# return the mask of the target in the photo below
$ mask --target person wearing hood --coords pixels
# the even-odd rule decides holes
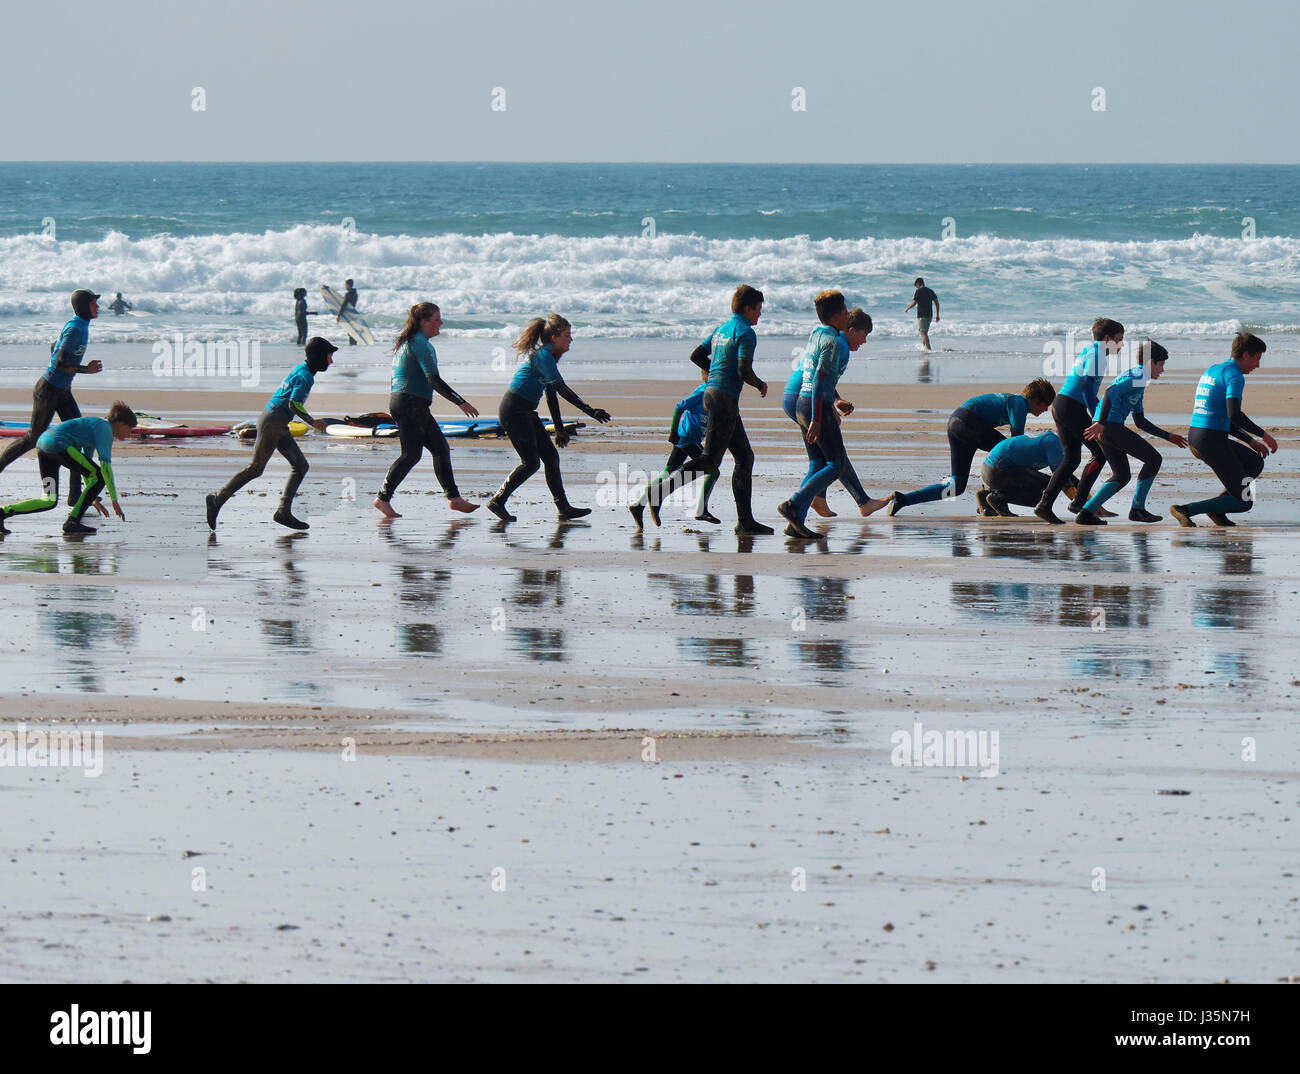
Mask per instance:
[[[252,460],[217,493],[206,496],[206,515],[209,528],[215,532],[220,509],[239,489],[261,476],[272,454],[277,451],[289,462],[292,471],[285,485],[279,506],[273,516],[274,521],[290,529],[306,530],[310,525],[292,515],[292,500],[310,467],[288,428],[292,420],[301,420],[321,432],[328,424],[322,419],[313,419],[304,406],[314,384],[315,375],[328,369],[333,360],[332,355],[338,348],[321,337],[313,337],[306,344],[304,361],[293,369],[267,403],[257,422],[257,431]]]
[[[307,316],[316,314],[316,311],[310,311],[307,307],[307,290],[302,287],[297,287],[294,292],[295,305],[294,314],[298,334],[297,345],[302,346],[306,344],[308,329]]]
[[[81,412],[72,394],[72,380],[78,373],[95,374],[101,372],[102,364],[98,359],[82,365],[88,342],[89,322],[98,316],[98,294],[86,289],[78,289],[72,293],[70,300],[75,316],[66,323],[57,341],[51,345],[50,365],[35,385],[33,393],[33,409],[28,433],[11,443],[0,456],[0,473],[18,458],[33,449],[56,415],[63,422],[81,417]],[[81,493],[81,475],[74,469],[70,483],[68,506],[76,505]]]

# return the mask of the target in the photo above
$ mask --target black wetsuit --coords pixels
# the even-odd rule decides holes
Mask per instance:
[[[343,303],[340,313],[350,308],[355,312],[357,307],[358,293],[354,286],[347,289],[343,299]],[[355,346],[356,341],[349,332],[348,337],[348,344]]]
[[[1081,459],[1082,449],[1086,446],[1092,457],[1084,468],[1081,479],[1076,485],[1077,492],[1072,502],[1072,507],[1081,508],[1090,497],[1092,488],[1106,460],[1102,446],[1095,441],[1085,440],[1083,434],[1092,422],[1092,417],[1085,405],[1068,396],[1058,393],[1052,405],[1052,412],[1065,457],[1051,477],[1037,506],[1050,510],[1059,494],[1073,477]]]

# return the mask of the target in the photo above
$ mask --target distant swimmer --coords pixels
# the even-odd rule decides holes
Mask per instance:
[[[252,460],[217,493],[206,496],[206,515],[209,528],[215,531],[220,510],[239,489],[261,476],[272,454],[278,451],[291,465],[291,473],[284,487],[280,504],[273,516],[274,521],[290,529],[306,530],[310,525],[292,515],[292,501],[310,467],[288,428],[292,419],[302,421],[322,432],[328,423],[311,417],[304,405],[314,385],[315,376],[328,369],[338,348],[321,337],[313,337],[306,344],[304,361],[294,368],[272,396],[259,416]]]
[[[568,502],[562,479],[557,448],[566,447],[570,439],[565,431],[558,400],[562,397],[598,423],[608,423],[612,416],[605,410],[588,406],[564,381],[558,370],[558,361],[572,346],[571,324],[559,314],[551,313],[545,318],[533,318],[512,344],[522,361],[500,403],[498,415],[500,424],[521,460],[487,504],[489,511],[504,522],[517,521],[507,508],[509,496],[542,467],[561,520],[575,520],[591,513],[590,508],[576,508]],[[554,442],[547,434],[536,410],[545,393],[554,428]]]
[[[646,507],[658,526],[660,506],[673,491],[701,476],[718,476],[723,454],[730,452],[734,461],[732,487],[738,515],[737,534],[773,534],[772,528],[757,522],[752,515],[752,475],[754,455],[740,416],[739,401],[744,383],[753,386],[766,398],[767,385],[752,368],[757,337],[753,329],[762,315],[763,293],[750,286],[741,284],[732,295],[732,316],[691,352],[690,361],[709,373],[703,402],[709,419],[703,454],[674,473],[650,483],[645,492],[628,506],[640,531]]]
[[[419,463],[426,448],[432,455],[435,475],[452,509],[466,513],[477,510],[479,505],[468,502],[459,493],[453,474],[449,447],[431,411],[434,391],[456,404],[467,417],[477,417],[479,412],[444,381],[439,373],[436,352],[430,340],[438,335],[442,322],[439,306],[426,300],[411,307],[406,325],[395,341],[389,410],[397,426],[402,451],[390,468],[373,505],[387,518],[400,517],[390,504],[391,497],[412,468]]]
[[[873,329],[872,317],[859,307],[849,311],[846,331],[840,333],[841,341],[840,363],[842,367],[847,368],[848,357],[862,346]],[[890,504],[889,498],[874,498],[863,488],[852,461],[846,455],[838,480],[854,499],[862,516],[867,517]],[[800,356],[784,388],[781,407],[791,421],[798,425],[797,405],[803,382],[803,357]],[[811,509],[821,517],[836,517],[823,495],[812,498]],[[837,417],[847,417],[853,413],[855,406],[840,396],[837,389],[834,407]],[[814,465],[811,461],[807,477],[812,475]]]
[[[1147,434],[1161,438],[1181,448],[1188,447],[1188,441],[1181,435],[1165,431],[1147,420],[1144,413],[1143,400],[1146,383],[1160,379],[1169,355],[1165,347],[1148,339],[1138,348],[1138,364],[1117,376],[1104,393],[1095,413],[1095,422],[1085,432],[1085,438],[1099,442],[1111,470],[1111,476],[1077,512],[1076,522],[1086,525],[1103,525],[1107,523],[1097,515],[1098,509],[1127,484],[1131,476],[1129,455],[1142,462],[1129,514],[1130,521],[1157,523],[1162,518],[1146,510],[1147,497],[1162,464],[1162,456],[1157,449],[1124,424],[1130,412],[1136,426]]]
[[[36,383],[33,392],[33,407],[29,430],[24,436],[13,441],[0,456],[0,473],[16,459],[37,445],[37,441],[56,415],[64,422],[80,417],[81,412],[72,394],[72,381],[76,374],[98,374],[103,364],[97,359],[83,365],[81,361],[88,346],[90,321],[98,316],[98,295],[83,288],[73,292],[70,299],[75,317],[66,323],[57,341],[51,345],[51,357],[48,369]],[[70,485],[69,506],[78,501],[82,487],[79,470],[74,470]]]
[[[342,304],[336,316],[336,323],[340,323],[345,312],[350,311],[357,312],[358,293],[354,285],[354,281],[350,278],[345,281],[345,289]],[[349,333],[348,340],[349,345],[356,345],[356,342]]]
[[[1064,524],[1053,510],[1055,499],[1065,487],[1067,479],[1079,465],[1083,445],[1087,446],[1092,456],[1084,471],[1069,508],[1076,512],[1082,508],[1105,461],[1105,456],[1097,440],[1085,440],[1084,435],[1099,404],[1099,387],[1107,372],[1108,358],[1122,350],[1125,326],[1109,318],[1097,318],[1092,327],[1093,342],[1082,349],[1052,406],[1052,412],[1063,449],[1063,457],[1034,512],[1040,519],[1051,524]]]
[[[302,346],[306,343],[308,330],[307,317],[311,315],[316,315],[316,311],[310,311],[307,307],[307,288],[300,287],[295,289],[294,294],[295,303],[294,314],[298,334],[297,345]]]
[[[702,453],[708,425],[708,416],[704,406],[704,397],[707,387],[707,370],[701,370],[701,384],[675,405],[670,425],[668,440],[672,447],[663,469],[654,480],[660,480],[676,472],[687,462],[697,459]],[[721,523],[708,509],[708,502],[717,478],[717,474],[705,476],[697,499],[696,520],[714,524]]]
[[[1045,466],[1050,472],[1059,468],[1063,455],[1063,449],[1057,433],[1049,431],[1035,436],[1025,435],[1014,436],[999,443],[990,451],[981,469],[981,475],[988,492],[981,507],[981,514],[989,516],[1015,517],[1008,505],[1015,504],[1032,508],[1038,503],[1051,478],[1042,470]]]
[[[1022,436],[1028,415],[1038,417],[1047,411],[1057,395],[1049,380],[1039,377],[1027,384],[1020,393],[987,393],[968,399],[949,416],[947,434],[950,451],[950,475],[946,480],[909,493],[894,492],[888,513],[893,516],[906,507],[961,496],[966,489],[971,465],[977,451],[989,452],[1006,439],[996,430],[1007,426],[1012,437]],[[976,493],[980,509],[986,506],[982,495]]]
[[[125,300],[121,292],[117,292],[114,301],[108,305],[117,317],[122,315],[127,311],[133,309],[133,305]]]
[[[3,520],[17,515],[41,513],[53,509],[58,503],[60,469],[66,468],[86,483],[63,526],[63,533],[71,535],[94,534],[94,528],[84,525],[81,520],[88,507],[93,506],[103,516],[109,513],[98,497],[106,488],[116,515],[125,521],[125,516],[119,504],[111,460],[112,441],[126,439],[137,424],[136,414],[126,404],[119,401],[113,404],[106,419],[88,417],[71,419],[43,432],[37,441],[39,469],[45,496],[0,508],[0,533],[8,533]]]
[[[1230,360],[1212,366],[1201,377],[1197,388],[1188,439],[1192,453],[1211,468],[1223,486],[1223,493],[1210,499],[1171,507],[1171,513],[1181,526],[1194,526],[1193,516],[1206,513],[1218,526],[1235,526],[1226,515],[1250,511],[1255,499],[1251,485],[1262,471],[1265,459],[1279,449],[1275,438],[1247,417],[1241,408],[1245,377],[1258,368],[1266,348],[1264,341],[1253,334],[1239,333],[1232,342]],[[1230,436],[1243,443],[1230,443]]]
[[[918,327],[925,351],[931,350],[928,332],[931,323],[939,323],[939,301],[934,291],[925,285],[923,278],[917,277],[914,282],[915,292],[912,302],[906,307],[904,313],[916,307]]]

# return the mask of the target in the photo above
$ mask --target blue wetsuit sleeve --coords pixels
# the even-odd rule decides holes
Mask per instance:
[[[1094,421],[1099,422],[1105,422],[1109,414],[1111,403],[1111,394],[1110,389],[1106,390],[1097,406],[1094,409]]]
[[[679,438],[678,432],[682,415],[684,410],[684,402],[679,402],[676,406],[673,413],[670,428],[668,439],[670,444],[677,445]]]
[[[1053,438],[1044,443],[1044,451],[1047,461],[1048,467],[1053,470],[1059,467],[1064,458],[1063,448],[1058,439]]]
[[[1028,413],[1028,400],[1022,395],[1008,395],[1007,406],[1008,420],[1011,436],[1023,435]]]

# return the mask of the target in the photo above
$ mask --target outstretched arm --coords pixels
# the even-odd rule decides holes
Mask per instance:
[[[1241,409],[1241,400],[1236,398],[1228,398],[1226,402],[1230,426],[1231,435],[1240,440],[1263,456],[1278,450],[1276,440],[1268,433],[1251,420]],[[1262,443],[1254,442],[1249,434],[1254,434],[1261,438]]]

